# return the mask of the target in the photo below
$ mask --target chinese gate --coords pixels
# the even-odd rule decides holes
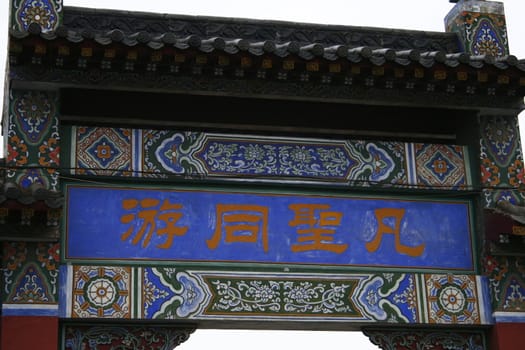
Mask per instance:
[[[440,348],[514,350],[507,341],[524,330],[520,297],[524,292],[519,216],[502,215],[501,208],[522,205],[523,166],[516,114],[522,109],[525,64],[508,54],[502,4],[488,1],[459,1],[446,18],[447,32],[387,31],[380,29],[146,14],[62,7],[62,1],[11,1],[7,110],[3,122],[8,147],[0,195],[0,225],[2,242],[2,350],[28,348],[80,350],[123,347],[172,349],[187,339],[195,328],[360,330],[383,349]],[[22,336],[30,329],[34,337]]]

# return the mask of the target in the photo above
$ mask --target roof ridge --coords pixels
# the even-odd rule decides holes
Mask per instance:
[[[96,9],[76,7],[64,7],[63,25],[69,29],[89,31],[94,33],[112,30],[120,30],[128,35],[140,32],[145,32],[156,36],[167,33],[173,33],[180,36],[198,35],[203,38],[220,37],[230,39],[243,39],[260,41],[271,40],[278,42],[296,41],[302,43],[320,43],[328,45],[338,45],[381,47],[396,49],[440,50],[449,53],[460,51],[459,43],[456,33],[436,32],[390,28],[364,27],[335,24],[323,24],[254,19],[152,13],[117,10]]]

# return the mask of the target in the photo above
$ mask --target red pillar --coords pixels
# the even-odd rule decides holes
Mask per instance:
[[[525,323],[496,323],[493,328],[491,334],[491,350],[520,350],[524,349],[525,344],[523,342],[523,334],[525,334]]]
[[[491,332],[490,347],[491,350],[523,350],[525,347],[523,335],[525,334],[525,323],[496,323],[493,328]]]
[[[3,316],[1,322],[1,335],[0,350],[31,350],[35,349],[42,350],[58,350],[58,317],[50,316]]]

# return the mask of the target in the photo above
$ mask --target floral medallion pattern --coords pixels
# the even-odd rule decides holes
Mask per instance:
[[[12,90],[10,94],[10,109],[7,136],[7,164],[10,168],[6,175],[25,189],[29,188],[32,184],[37,183],[48,189],[58,190],[58,169],[60,165],[60,140],[58,126],[57,107],[57,97],[55,93],[34,91]]]
[[[507,200],[515,204],[521,204],[525,201],[525,197],[521,192],[517,190],[523,183],[525,174],[518,128],[518,122],[517,117],[489,116],[481,119],[480,161],[481,167],[481,184],[483,188],[483,194],[485,201],[485,207],[492,209],[499,200]]]
[[[416,169],[418,176],[418,182],[430,187],[440,188],[445,187],[449,189],[458,189],[465,186],[466,177],[465,176],[466,172],[464,159],[463,148],[459,146],[415,144]]]
[[[518,131],[516,121],[508,117],[499,116],[488,119],[482,126],[482,140],[487,151],[491,155],[498,166],[503,167],[511,163],[511,159],[514,155],[519,145]]]
[[[55,243],[42,243],[4,242],[2,257],[3,280],[2,303],[7,304],[57,304],[58,298],[58,265],[59,259],[58,252],[59,246]]]
[[[82,127],[77,129],[76,146],[76,150],[77,160],[75,166],[77,174],[115,176],[129,176],[131,173],[131,129],[110,128]]]
[[[428,275],[425,282],[427,293],[430,323],[457,324],[479,324],[480,316],[477,303],[478,299],[475,280],[473,276],[459,275],[461,276],[451,275]]]
[[[110,318],[129,319],[131,314],[131,269],[123,267],[110,267],[83,266],[79,267],[75,267],[73,273],[73,292],[72,317],[79,318],[89,318],[93,317]]]
[[[502,43],[504,42],[499,36],[497,30],[492,26],[491,22],[486,19],[482,19],[474,30],[472,44],[471,52],[475,55],[489,55],[497,57],[503,56],[506,51],[505,45]]]
[[[53,118],[56,114],[55,108],[56,104],[48,93],[42,92],[29,91],[22,94],[17,94],[13,96],[11,103],[11,110],[13,117],[13,121],[21,135],[20,135],[29,145],[33,146],[40,145],[44,140],[50,130],[53,123]]]
[[[218,134],[161,130],[92,128],[78,126],[72,128],[72,139],[76,141],[74,166],[77,174],[104,175],[110,171],[114,175],[160,178],[209,178],[227,180],[249,179],[253,181],[296,182],[348,184],[361,187],[404,187],[450,189],[464,189],[471,185],[463,146],[445,145],[432,145],[396,142],[375,142],[356,140],[328,140]],[[436,149],[439,154],[431,158]]]
[[[19,30],[28,30],[29,26],[34,23],[39,25],[43,33],[48,32],[56,29],[60,23],[62,7],[62,0],[14,0],[14,8],[16,9],[16,13],[13,19],[13,27]]]

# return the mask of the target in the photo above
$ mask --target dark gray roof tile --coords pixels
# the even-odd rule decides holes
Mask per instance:
[[[129,38],[141,33],[148,33],[145,37],[139,41],[148,39],[156,41],[159,35],[170,33],[179,37],[186,37],[190,35],[197,35],[203,39],[213,37],[220,37],[226,40],[244,39],[252,42],[273,41],[277,44],[293,41],[297,41],[305,45],[315,43],[325,46],[342,45],[347,45],[351,47],[366,46],[377,48],[385,47],[397,50],[418,49],[423,51],[434,50],[442,50],[448,53],[460,51],[456,34],[451,33],[433,32],[380,28],[334,25],[326,25],[280,21],[276,21],[198,16],[156,14],[113,10],[104,10],[70,7],[64,7],[63,26],[74,31],[101,32],[118,31]],[[122,38],[117,37],[114,41],[121,42]]]
[[[283,58],[296,55],[305,60],[320,58],[331,61],[343,58],[354,64],[366,59],[375,65],[381,65],[391,61],[404,67],[415,62],[429,69],[437,64],[443,64],[448,67],[457,67],[463,63],[479,70],[489,65],[503,70],[513,67],[525,72],[525,61],[512,56],[497,58],[489,56],[470,56],[460,50],[457,36],[452,33],[329,25],[211,17],[134,13],[123,11],[89,9],[65,7],[63,24],[54,32],[43,33],[38,29],[31,27],[29,32],[11,30],[10,35],[16,39],[22,39],[30,35],[39,36],[47,40],[62,38],[76,44],[86,41],[92,41],[103,46],[119,43],[129,47],[146,46],[154,50],[165,48],[173,48],[181,50],[195,48],[205,53],[212,53],[217,51],[233,54],[243,51],[256,56],[271,54]]]

